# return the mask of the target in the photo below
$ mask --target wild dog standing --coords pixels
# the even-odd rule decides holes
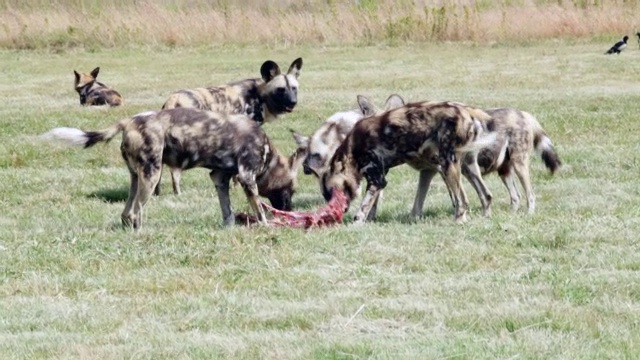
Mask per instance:
[[[449,191],[454,207],[455,221],[465,221],[468,203],[461,184],[460,171],[460,160],[468,152],[475,152],[493,140],[483,133],[481,121],[491,118],[486,114],[478,112],[484,118],[476,119],[466,107],[459,104],[447,102],[423,102],[408,104],[404,106],[358,122],[336,151],[330,162],[330,170],[324,174],[322,181],[324,199],[330,198],[333,188],[346,192],[349,203],[355,198],[360,181],[364,177],[367,182],[367,190],[359,210],[354,219],[356,223],[365,222],[380,192],[387,184],[385,176],[390,168],[406,163],[420,172],[420,181],[412,215],[418,216],[417,208],[421,209],[431,179],[435,173],[441,173]]]
[[[245,114],[259,124],[274,120],[283,114],[292,112],[297,104],[298,79],[303,63],[302,58],[297,58],[290,66],[286,74],[281,73],[279,66],[274,62],[270,60],[263,63],[260,70],[262,78],[248,79],[220,86],[181,90],[171,94],[162,109],[185,108],[194,108],[232,114]],[[180,194],[180,168],[171,168],[171,172],[174,194]],[[155,192],[159,194],[159,185]]]
[[[123,100],[120,94],[116,91],[97,81],[97,76],[101,68],[97,67],[88,74],[83,73],[81,74],[74,70],[74,74],[75,78],[74,83],[74,87],[80,97],[80,104],[89,106],[96,105],[102,105],[117,106],[122,105]]]
[[[532,187],[530,173],[530,158],[534,149],[540,154],[547,168],[553,174],[562,164],[549,138],[535,117],[529,113],[511,108],[497,108],[485,110],[492,118],[482,124],[485,131],[496,134],[495,140],[480,151],[477,157],[477,167],[475,166],[476,160],[471,156],[465,157],[462,167],[463,173],[473,185],[481,200],[485,215],[489,215],[492,195],[478,180],[479,176],[497,171],[510,196],[512,211],[516,211],[519,206],[520,195],[515,183],[514,174],[518,177],[527,197],[528,212],[532,214],[535,210],[535,197]]]
[[[120,151],[130,172],[131,181],[129,195],[122,216],[122,223],[135,229],[141,227],[143,209],[159,179],[163,162],[171,167],[184,168],[203,167],[211,170],[210,175],[216,187],[225,226],[233,224],[235,219],[230,205],[229,184],[231,177],[236,174],[251,206],[262,223],[266,223],[266,217],[258,198],[259,193],[267,196],[275,207],[290,210],[295,176],[289,171],[293,166],[283,160],[260,127],[244,114],[225,114],[193,109],[173,109],[163,111],[142,113],[130,118],[124,119],[102,131],[86,131],[70,128],[56,128],[42,136],[47,139],[60,139],[72,144],[90,147],[99,142],[109,141],[119,133],[124,132]]]

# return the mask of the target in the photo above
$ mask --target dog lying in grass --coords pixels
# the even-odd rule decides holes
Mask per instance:
[[[157,112],[146,112],[124,119],[101,131],[87,131],[71,128],[55,128],[42,136],[46,139],[58,139],[74,145],[81,145],[86,148],[110,140],[123,131],[121,153],[129,170],[131,179],[129,195],[121,217],[123,225],[139,229],[142,223],[142,212],[160,178],[162,164],[181,169],[203,167],[211,170],[210,177],[215,185],[225,225],[231,225],[236,221],[230,205],[229,188],[231,178],[236,175],[259,222],[266,224],[265,212],[259,202],[259,195],[267,197],[276,209],[291,210],[291,200],[294,190],[297,171],[303,159],[298,151],[289,159],[279,154],[259,125],[245,115],[232,115],[186,108],[179,108]]]
[[[385,177],[390,168],[406,163],[420,172],[420,183],[411,215],[419,216],[429,183],[422,180],[432,178],[435,173],[442,173],[454,206],[455,221],[466,221],[468,202],[461,183],[461,160],[468,156],[477,156],[478,151],[495,140],[495,134],[485,134],[482,122],[492,119],[489,115],[478,109],[467,107],[463,104],[448,102],[420,102],[409,104],[357,122],[352,130],[338,148],[329,163],[329,170],[322,176],[322,188],[325,199],[329,200],[334,190],[345,192],[349,203],[357,196],[359,186],[363,177],[366,181],[366,192],[359,210],[354,218],[354,223],[361,223],[371,217],[370,213],[381,191],[387,184]]]
[[[80,99],[80,104],[84,106],[102,105],[117,106],[122,105],[123,101],[122,96],[115,90],[110,88],[104,84],[96,80],[101,67],[97,67],[88,74],[83,73],[81,74],[74,70],[74,89],[78,92]]]

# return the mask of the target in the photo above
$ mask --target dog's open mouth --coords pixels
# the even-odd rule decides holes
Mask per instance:
[[[278,210],[263,202],[262,206],[274,216],[268,220],[268,224],[272,226],[282,226],[307,229],[313,227],[324,227],[342,223],[344,214],[347,207],[347,197],[343,191],[333,190],[331,199],[325,206],[314,212],[304,212],[286,211]],[[258,223],[258,218],[254,215],[243,213],[236,213],[236,223],[246,225],[250,225]]]
[[[294,106],[286,106],[285,109],[285,111],[289,113],[293,112],[294,108]]]

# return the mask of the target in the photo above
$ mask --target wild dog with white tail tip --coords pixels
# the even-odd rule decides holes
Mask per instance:
[[[236,175],[252,208],[262,223],[266,223],[265,212],[259,203],[258,194],[268,197],[274,207],[284,210],[291,210],[291,198],[293,194],[297,170],[303,160],[300,155],[291,161],[279,155],[262,129],[245,115],[224,114],[194,109],[180,108],[155,112],[147,112],[122,120],[102,131],[87,131],[71,128],[57,128],[41,136],[46,139],[58,139],[73,145],[92,146],[99,142],[107,142],[123,131],[121,153],[129,170],[131,181],[128,199],[121,217],[124,225],[138,229],[142,222],[142,210],[160,178],[162,164],[183,169],[203,167],[211,170],[210,177],[215,184],[225,225],[232,225],[235,220],[230,203],[229,191],[230,179]]]
[[[74,89],[78,92],[80,99],[80,104],[84,106],[102,105],[117,106],[122,105],[123,100],[121,95],[115,90],[110,88],[104,84],[96,80],[101,67],[97,67],[88,74],[80,73],[74,70]]]
[[[530,113],[511,108],[496,108],[485,110],[492,118],[483,123],[484,130],[489,133],[495,133],[496,137],[494,141],[479,152],[476,159],[470,156],[465,157],[462,168],[463,173],[473,186],[480,198],[485,215],[490,215],[492,195],[478,180],[482,175],[497,171],[510,196],[512,212],[518,211],[520,199],[520,194],[516,185],[514,175],[518,177],[523,188],[527,199],[528,213],[533,214],[535,210],[535,196],[531,182],[530,169],[530,162],[531,154],[536,150],[540,155],[545,165],[552,174],[559,169],[562,163],[554,148],[550,139],[536,118]]]
[[[495,139],[495,135],[484,134],[481,122],[491,119],[489,115],[479,110],[470,109],[459,103],[445,102],[417,102],[359,121],[338,148],[330,161],[330,170],[321,178],[324,198],[329,199],[334,188],[346,193],[349,203],[356,197],[358,187],[363,177],[367,181],[366,192],[359,210],[354,218],[354,223],[361,223],[366,220],[381,191],[387,184],[385,177],[390,168],[406,163],[421,173],[420,182],[412,215],[418,216],[417,208],[422,209],[422,203],[419,203],[419,195],[426,192],[429,184],[422,181],[426,174],[442,173],[454,206],[455,221],[466,221],[468,202],[461,183],[461,161],[466,154],[471,152],[475,153]]]
[[[292,112],[298,103],[298,79],[303,63],[302,58],[297,58],[291,64],[286,74],[282,72],[278,64],[270,60],[263,62],[260,71],[262,77],[242,80],[224,85],[211,87],[180,90],[170,95],[162,108],[163,110],[178,108],[194,108],[232,114],[245,114],[259,124],[272,121],[284,114]],[[171,168],[170,172],[172,177],[174,194],[180,194],[180,168]],[[154,192],[159,195],[160,186]]]

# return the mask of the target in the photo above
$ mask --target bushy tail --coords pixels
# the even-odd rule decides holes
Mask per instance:
[[[549,138],[540,124],[531,114],[525,113],[532,127],[534,136],[534,147],[541,157],[546,166],[552,174],[561,167],[562,163],[554,148],[550,138]]]
[[[75,128],[63,127],[55,128],[40,136],[43,140],[56,140],[64,142],[70,145],[80,145],[85,148],[90,147],[99,142],[105,142],[109,141],[119,133],[123,131],[126,126],[132,119],[130,118],[125,118],[110,127],[100,131],[85,131]]]

